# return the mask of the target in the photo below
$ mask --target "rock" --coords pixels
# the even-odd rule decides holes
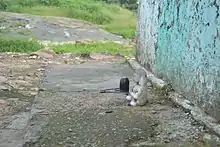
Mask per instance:
[[[152,114],[156,114],[158,112],[156,111],[151,111]]]
[[[70,33],[66,31],[64,31],[64,35],[67,39],[68,38],[70,37]]]
[[[34,57],[36,58],[39,57],[41,58],[52,59],[56,57],[56,53],[51,49],[47,47],[45,48],[44,48],[36,52],[34,52],[31,54],[29,55]]]
[[[136,106],[137,104],[135,100],[133,100],[135,99],[131,100],[130,105],[132,106]]]
[[[39,88],[39,91],[46,91],[46,88]]]
[[[0,83],[3,83],[7,81],[7,78],[3,76],[0,76]]]
[[[27,112],[31,111],[31,109],[32,108],[28,107],[26,108],[25,109],[26,113]]]
[[[57,33],[54,31],[50,31],[49,29],[48,33],[53,34]]]
[[[42,68],[38,68],[40,69],[37,69],[37,71],[44,71],[46,70]]]
[[[29,58],[30,59],[35,59],[39,57],[39,56],[35,54],[31,54]]]
[[[10,91],[11,89],[8,87],[1,85],[0,86],[0,90],[6,91]]]
[[[30,24],[26,24],[25,27],[27,29],[31,29],[32,27],[31,28]]]
[[[9,104],[10,103],[5,100],[1,99],[0,100],[0,107],[4,106],[8,106]]]
[[[34,87],[29,90],[33,91],[37,91],[38,93],[39,89],[38,87]]]
[[[203,138],[206,140],[211,140],[212,138],[213,137],[209,134],[205,134]]]
[[[31,92],[30,95],[33,96],[37,95],[39,93],[37,92]]]
[[[132,96],[131,95],[127,95],[129,96],[126,96],[126,100],[131,101],[132,100]]]
[[[2,26],[1,25],[0,30],[3,30],[7,28],[3,26]]]
[[[20,80],[24,80],[25,79],[24,76],[18,76],[19,81]]]
[[[105,111],[105,113],[112,113],[114,111],[111,110],[107,110],[109,111]]]

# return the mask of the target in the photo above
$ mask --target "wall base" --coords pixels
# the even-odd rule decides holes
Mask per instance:
[[[191,114],[194,119],[198,122],[204,125],[212,131],[215,132],[220,138],[220,124],[218,124],[217,120],[216,120],[210,116],[204,113],[200,108],[196,106],[188,100],[185,99],[184,96],[181,95],[175,92],[170,92],[169,94],[169,98],[175,103],[180,106],[184,109],[188,111],[187,112]],[[137,62],[135,58],[131,58],[127,59],[130,66],[135,70],[141,69],[144,70],[148,78],[151,82],[153,84],[161,88],[165,86],[167,86],[168,83],[156,77],[155,75],[148,71]]]

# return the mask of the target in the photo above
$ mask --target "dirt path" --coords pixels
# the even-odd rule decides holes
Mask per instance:
[[[26,14],[11,13],[5,12],[0,12],[0,35],[11,37],[34,38],[35,38],[42,41],[48,40],[46,41],[61,42],[65,41],[88,40],[95,40],[93,41],[101,40],[105,40],[107,39],[116,41],[127,42],[126,40],[121,37],[107,32],[87,22],[73,19],[59,17],[55,17],[47,16],[45,17]]]

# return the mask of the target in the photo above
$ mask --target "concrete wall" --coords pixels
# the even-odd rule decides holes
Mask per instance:
[[[220,120],[220,0],[140,0],[139,6],[137,30],[137,61],[156,74],[160,78],[171,81],[175,90],[182,93],[188,99],[198,105],[209,114]]]

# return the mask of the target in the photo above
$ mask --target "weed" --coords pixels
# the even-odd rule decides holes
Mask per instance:
[[[35,40],[27,41],[29,40],[23,39],[11,39],[3,37],[0,37],[0,52],[33,52],[38,50],[42,48],[42,46]]]

